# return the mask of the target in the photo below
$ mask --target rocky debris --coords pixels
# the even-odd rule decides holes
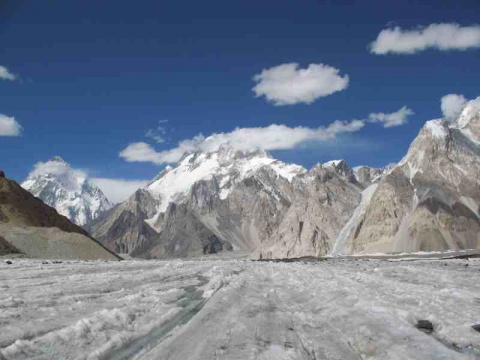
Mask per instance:
[[[9,260],[7,260],[4,262],[8,265],[14,264],[13,263],[13,262]]]
[[[434,327],[432,323],[428,320],[418,320],[416,326],[419,330],[423,331],[428,334],[430,334],[434,331]]]

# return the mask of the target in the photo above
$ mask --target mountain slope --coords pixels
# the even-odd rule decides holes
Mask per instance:
[[[85,230],[72,223],[65,217],[58,214],[56,210],[47,205],[27,191],[14,181],[0,176],[0,238],[2,242],[1,247],[12,251],[16,250],[30,257],[77,259],[108,259],[115,260],[119,258],[107,250],[93,239],[89,237]]]
[[[27,190],[47,204],[53,207],[61,214],[67,217],[73,222],[81,226],[85,226],[89,222],[95,219],[104,212],[112,207],[112,205],[100,189],[89,181],[83,173],[73,170],[64,160],[59,157],[54,157],[36,168],[22,184],[22,187]]]
[[[436,251],[480,248],[480,98],[469,103],[458,118],[450,123],[441,119],[427,122],[411,145],[407,154],[400,163],[380,169],[363,166],[352,168],[343,160],[335,160],[315,166],[309,170],[274,159],[263,150],[237,151],[227,144],[214,151],[187,153],[175,168],[168,167],[143,189],[92,223],[93,234],[111,249],[129,253],[134,256],[152,258],[185,257],[223,249],[243,250],[258,258],[285,258],[289,257],[425,251]]]
[[[413,143],[404,159],[387,173],[380,182],[366,209],[350,235],[343,253],[402,252],[480,248],[480,98],[469,102],[457,120],[450,123],[445,120],[431,120],[426,123]]]
[[[296,165],[290,165],[274,159],[266,151],[258,150],[248,152],[235,150],[226,144],[217,150],[205,153],[198,152],[186,155],[175,168],[168,168],[143,189],[139,191],[124,203],[117,206],[92,224],[91,228],[95,237],[114,250],[129,252],[133,255],[143,257],[182,257],[222,248],[255,252],[259,256],[292,256],[296,254],[326,254],[335,233],[346,221],[358,203],[360,188],[348,183],[332,169],[320,165],[310,171]],[[276,238],[286,236],[287,229],[295,228],[302,227],[299,240],[295,245],[285,247],[276,243]]]

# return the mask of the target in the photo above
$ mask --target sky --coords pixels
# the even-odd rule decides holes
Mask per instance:
[[[64,1],[2,0],[0,5],[0,166],[13,180],[22,181],[39,164],[58,154],[76,169],[103,181],[102,186],[134,187],[152,178],[168,163],[176,163],[184,151],[209,150],[226,141],[240,148],[263,146],[279,159],[309,167],[319,162],[342,158],[353,166],[362,164],[380,166],[399,161],[425,121],[443,116],[451,117],[466,100],[479,96],[480,71],[480,3],[475,0],[436,1],[434,7],[428,1],[251,1],[247,0],[211,1]]]

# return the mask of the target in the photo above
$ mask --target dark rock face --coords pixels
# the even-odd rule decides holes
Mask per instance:
[[[20,253],[20,251],[14,247],[14,246],[7,242],[4,238],[0,236],[0,255],[6,255],[11,254]]]
[[[130,254],[135,257],[151,259],[155,258],[159,259],[196,256],[204,254],[212,254],[224,250],[232,250],[232,245],[228,242],[218,237],[200,221],[195,213],[185,204],[178,204],[171,203],[164,214],[162,231],[153,238],[146,240],[139,246],[134,249]]]
[[[123,203],[117,205],[89,224],[89,230],[94,236],[98,240],[111,250],[122,253],[129,253],[149,240],[158,238],[158,234],[144,221],[154,216],[159,202],[147,191],[140,189],[135,192],[128,200]]]
[[[88,236],[87,232],[78,226],[72,223],[65,217],[57,213],[57,211],[44,203],[40,200],[24,189],[20,185],[14,181],[6,178],[0,178],[0,221],[15,225],[41,227],[56,227],[63,231],[73,233],[77,233]]]
[[[475,331],[480,332],[480,324],[475,324],[477,325],[473,325],[472,327]]]
[[[430,321],[426,320],[418,320],[416,326],[419,330],[423,331],[428,334],[431,334],[434,330],[433,324]]]
[[[5,178],[5,175],[4,171],[0,169],[0,178]]]
[[[85,230],[74,224],[65,217],[57,213],[55,209],[49,206],[23,188],[15,181],[5,178],[0,178],[0,254],[20,252],[30,257],[49,257],[75,259],[94,259],[117,260],[121,258],[103,248],[95,239],[91,238]]]

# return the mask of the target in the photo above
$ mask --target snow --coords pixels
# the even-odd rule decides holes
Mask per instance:
[[[443,126],[442,120],[436,119],[434,120],[426,121],[425,128],[431,131],[432,135],[436,138],[445,138],[448,134],[448,132],[444,125]]]
[[[480,97],[476,98],[476,99],[469,101],[462,111],[460,115],[456,121],[454,125],[455,125],[460,129],[462,129],[469,125],[470,122],[474,116],[479,114],[480,112]]]
[[[472,123],[472,120],[476,118],[480,118],[480,97],[476,98],[476,99],[469,101],[462,111],[458,118],[451,124],[451,127],[458,129],[472,142],[477,145],[480,145],[480,138],[478,132],[478,121]],[[472,129],[476,129],[473,132]]]
[[[21,186],[25,189],[41,199],[47,204],[55,208],[60,214],[65,216],[78,225],[84,225],[89,221],[95,219],[103,212],[109,209],[113,206],[99,188],[90,182],[84,172],[73,169],[60,157],[57,156],[44,163],[38,163],[33,171]]]
[[[333,256],[344,255],[346,252],[345,246],[352,233],[365,213],[367,208],[376,189],[379,184],[373,184],[369,186],[369,187],[362,191],[360,204],[355,208],[354,212],[337,237],[331,251],[329,255]]]
[[[462,134],[466,137],[472,142],[477,145],[480,145],[480,138],[471,131],[471,129],[465,128],[463,129],[461,129]]]
[[[218,159],[215,157],[208,159],[199,159],[201,162],[201,166],[193,166],[188,163],[189,158],[187,158],[176,168],[167,172],[162,178],[147,186],[147,190],[149,190],[155,195],[161,198],[161,204],[158,211],[162,213],[166,211],[169,203],[173,202],[176,197],[180,195],[186,195],[193,184],[198,181],[211,178],[212,174],[216,173],[219,167]]]
[[[241,260],[206,260],[172,261],[70,262],[42,264],[39,260],[13,260],[13,266],[0,261],[0,358],[9,359],[332,359],[477,359],[480,355],[480,334],[470,327],[479,323],[480,263],[479,259],[396,261],[334,258],[327,261],[282,263]],[[434,332],[429,335],[417,329],[415,325],[420,318],[433,322]]]
[[[294,164],[286,164],[282,162],[278,161],[273,162],[269,165],[282,177],[286,179],[290,182],[294,179],[293,178],[299,174],[302,174],[306,172],[306,169],[298,165]]]
[[[332,167],[330,166],[336,167],[344,160],[332,160],[327,162],[326,162],[322,165],[326,167]]]
[[[235,152],[231,149],[225,148],[221,151],[217,151],[206,153],[197,153],[188,155],[180,162],[176,168],[167,170],[157,179],[148,185],[146,189],[150,191],[157,197],[161,199],[161,204],[158,210],[159,214],[165,212],[168,207],[169,203],[180,201],[187,196],[192,186],[199,181],[215,178],[219,183],[220,190],[219,193],[220,199],[226,199],[229,195],[232,184],[241,180],[253,174],[264,166],[268,166],[272,169],[280,176],[290,181],[297,175],[307,171],[303,167],[293,164],[286,164],[272,158],[265,152],[256,151],[251,157],[249,152],[242,153],[243,157],[235,158]],[[153,223],[155,219],[148,219],[148,223]]]

